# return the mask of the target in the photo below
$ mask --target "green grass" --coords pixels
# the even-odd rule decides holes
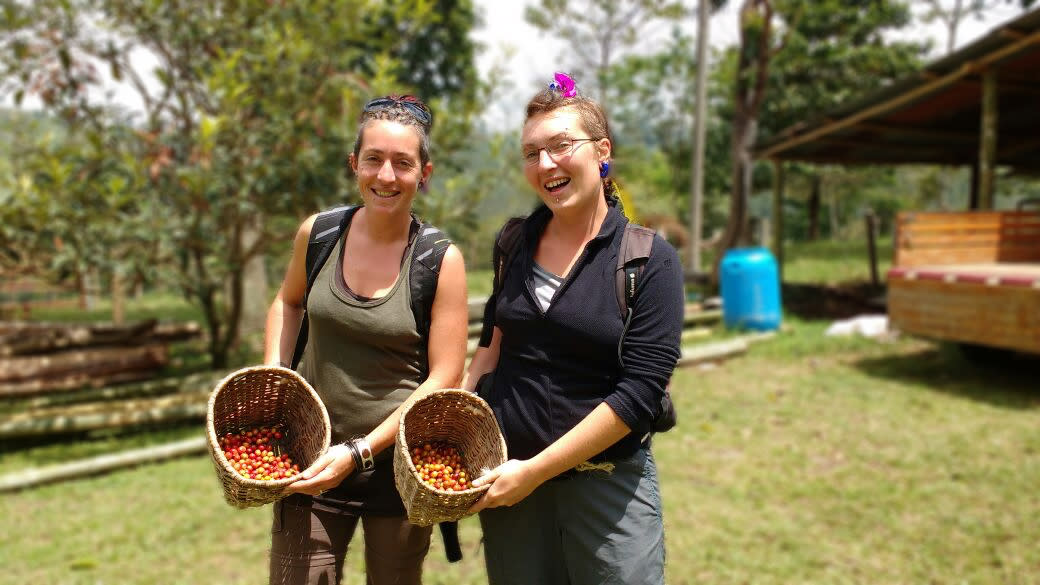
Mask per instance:
[[[870,282],[871,272],[867,245],[865,241],[835,241],[825,240],[814,242],[798,242],[785,244],[782,271],[784,282],[802,283],[835,284],[854,281],[859,282]],[[892,247],[890,239],[883,239],[877,243],[878,273],[881,281],[885,281],[885,274],[890,266],[892,258]]]
[[[490,295],[493,282],[493,270],[489,269],[483,269],[481,270],[467,270],[467,279],[468,295],[471,300]]]
[[[138,298],[131,298],[126,301],[125,316],[126,322],[131,322],[150,319],[157,319],[164,321],[180,322],[193,320],[203,324],[201,311],[180,296],[161,292],[149,292]],[[110,322],[112,318],[111,301],[101,297],[89,311],[77,308],[39,308],[32,311],[31,317],[33,321],[49,321],[78,323],[95,322]]]
[[[789,321],[789,330],[718,367],[679,370],[671,387],[680,412],[680,427],[656,439],[665,505],[668,582],[674,584],[909,583],[1040,584],[1040,500],[1035,493],[1040,481],[1040,391],[1034,382],[1040,370],[1036,361],[1020,360],[1011,367],[988,368],[972,365],[951,349],[917,341],[881,342],[823,337],[824,322]],[[250,583],[265,582],[270,509],[234,510],[224,504],[210,463],[206,457],[192,457],[0,497],[0,512],[9,524],[0,539],[0,583]],[[464,585],[485,582],[479,550],[479,526],[469,519],[461,527],[465,559],[455,566],[445,563],[437,535],[426,565],[426,583]],[[349,555],[347,584],[363,584],[360,541]]]

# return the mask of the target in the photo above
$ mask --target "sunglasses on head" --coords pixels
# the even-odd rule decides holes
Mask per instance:
[[[411,95],[392,95],[373,99],[366,104],[363,109],[363,113],[385,110],[396,106],[400,106],[404,109],[423,125],[428,127],[432,126],[433,118],[432,113],[426,105],[418,97]]]

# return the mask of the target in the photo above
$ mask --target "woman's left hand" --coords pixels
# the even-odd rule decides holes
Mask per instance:
[[[491,484],[490,488],[466,513],[472,514],[487,508],[506,506],[511,506],[522,500],[537,488],[543,481],[534,470],[530,460],[510,460],[474,480],[473,487],[479,487],[486,484]]]

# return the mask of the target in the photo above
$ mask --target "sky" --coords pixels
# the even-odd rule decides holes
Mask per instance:
[[[475,4],[482,13],[485,26],[473,32],[472,37],[484,45],[484,51],[478,56],[477,63],[484,79],[494,67],[505,72],[505,78],[496,81],[502,87],[497,99],[489,106],[483,118],[491,128],[519,128],[522,121],[522,110],[527,99],[552,79],[553,72],[565,67],[568,45],[564,39],[550,38],[526,23],[523,16],[525,7],[536,3],[536,0],[475,0]],[[1014,7],[1001,5],[989,12],[985,20],[970,18],[964,21],[958,31],[957,48],[965,46],[999,24],[1019,15],[1020,11]],[[730,1],[726,7],[712,17],[709,34],[710,43],[715,49],[734,45],[738,41],[737,20],[739,1]],[[899,33],[900,38],[929,38],[933,39],[932,58],[939,57],[945,51],[946,31],[938,22]],[[639,50],[652,52],[662,46],[663,38],[644,41]],[[695,37],[696,26],[695,17],[691,16],[682,28]],[[919,10],[925,2],[915,1]]]

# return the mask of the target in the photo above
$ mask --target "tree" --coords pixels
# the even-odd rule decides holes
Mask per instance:
[[[665,21],[674,21],[683,15],[683,2],[674,0],[540,0],[537,5],[526,7],[525,14],[526,21],[544,33],[566,40],[577,61],[571,64],[578,79],[595,79],[595,96],[606,105],[609,68],[622,56],[652,34],[651,27]]]
[[[732,127],[730,150],[732,168],[731,183],[730,213],[725,232],[719,246],[718,260],[722,257],[721,251],[747,243],[749,203],[753,163],[751,150],[758,136],[758,125],[759,113],[765,98],[770,64],[774,56],[783,46],[775,31],[777,24],[774,20],[775,8],[771,0],[744,0],[739,15],[740,42],[737,50],[734,83]]]
[[[7,160],[10,167],[4,175],[8,180],[0,190],[0,246],[5,252],[0,258],[0,272],[11,275],[28,274],[54,282],[74,277],[85,299],[89,297],[92,282],[97,275],[113,284],[113,322],[122,322],[124,309],[121,283],[131,276],[147,273],[155,260],[157,239],[154,235],[161,219],[149,201],[138,197],[141,188],[140,153],[125,151],[126,141],[111,133],[70,133],[46,116],[11,116],[21,131],[15,134]]]
[[[741,43],[725,66],[732,67],[734,83],[732,156],[733,167],[730,220],[721,245],[723,250],[747,241],[747,200],[751,187],[751,147],[760,137],[768,137],[795,123],[814,118],[853,97],[877,88],[916,69],[925,46],[914,42],[888,42],[883,33],[910,24],[910,13],[905,3],[891,0],[843,0],[824,3],[812,3],[805,0],[746,0],[741,10]]]
[[[165,224],[159,235],[169,277],[203,311],[209,334],[209,352],[214,367],[223,367],[238,339],[244,293],[243,268],[272,244],[290,241],[285,222],[266,220],[284,214],[299,216],[340,200],[349,183],[343,169],[354,138],[348,133],[362,98],[381,90],[400,89],[400,73],[409,70],[390,56],[404,53],[409,34],[373,39],[363,20],[344,15],[377,13],[387,6],[378,2],[321,0],[304,4],[258,0],[206,3],[140,0],[43,0],[31,4],[7,3],[5,25],[0,35],[4,88],[17,98],[32,93],[40,98],[45,107],[85,133],[101,133],[124,123],[114,115],[114,100],[89,89],[102,86],[101,69],[137,93],[143,110],[123,137],[135,145],[146,170],[140,196],[156,202],[164,212]],[[429,1],[393,2],[394,14],[407,15],[394,29],[406,33],[430,27]],[[155,58],[153,84],[134,57],[142,52]],[[472,62],[472,55],[444,55],[442,61]],[[447,98],[472,95],[473,88],[463,88],[459,94],[443,94]],[[363,75],[356,71],[359,62],[371,63]]]
[[[697,63],[691,60],[693,40],[676,29],[660,51],[649,55],[629,55],[621,59],[609,70],[607,78],[612,106],[609,113],[617,145],[617,175],[626,184],[630,181],[650,188],[634,192],[641,211],[646,207],[652,213],[669,211],[674,214],[689,212],[688,200],[680,195],[688,190],[692,180],[690,161],[692,150],[691,129],[695,120],[696,95],[693,89],[694,73]],[[724,146],[727,129],[723,123],[713,123],[707,136],[708,165],[702,175],[708,193],[721,191],[728,183],[725,171],[727,158]],[[664,177],[643,176],[654,171],[641,163],[655,158],[653,152],[638,152],[639,148],[660,152],[670,172]],[[725,99],[725,87],[712,82],[708,101]],[[707,115],[714,115],[710,108]]]

